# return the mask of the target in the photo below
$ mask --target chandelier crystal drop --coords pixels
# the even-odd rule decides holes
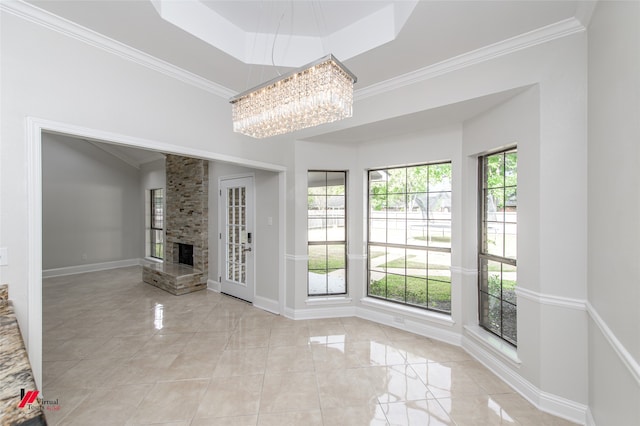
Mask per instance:
[[[314,62],[240,94],[230,99],[232,105],[233,131],[257,138],[263,138],[287,133],[302,129],[336,121],[352,116],[353,86],[358,79],[331,54]]]

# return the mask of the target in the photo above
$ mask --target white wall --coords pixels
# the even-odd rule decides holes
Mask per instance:
[[[530,194],[521,200],[520,217],[533,228],[523,229],[525,258],[519,257],[525,292],[519,297],[520,313],[520,369],[513,368],[489,348],[484,359],[541,408],[579,420],[589,401],[595,419],[603,425],[638,418],[638,385],[593,320],[588,330],[583,300],[587,298],[637,366],[640,350],[638,339],[638,275],[638,151],[638,59],[638,4],[599,4],[590,31],[590,81],[589,174],[587,170],[586,97],[587,37],[581,32],[399,86],[392,90],[369,96],[358,96],[349,125],[360,125],[520,87],[537,86],[509,104],[531,117],[514,116],[503,106],[466,125],[462,138],[452,136],[452,147],[439,144],[438,129],[398,139],[410,154],[400,152],[396,139],[378,142],[374,148],[388,155],[384,159],[366,144],[358,147],[287,141],[254,141],[231,133],[226,100],[63,34],[4,12],[0,15],[1,68],[0,191],[0,246],[9,248],[10,265],[0,268],[0,282],[7,282],[26,341],[31,345],[29,318],[38,318],[28,311],[28,284],[34,273],[28,264],[29,206],[28,179],[31,174],[25,132],[25,117],[35,117],[157,142],[164,150],[189,155],[189,151],[288,166],[294,173],[287,173],[287,308],[291,314],[362,314],[388,321],[382,310],[360,304],[364,286],[364,168],[442,159],[450,154],[460,168],[453,175],[462,194],[454,197],[454,246],[463,251],[452,256],[461,269],[453,274],[454,292],[460,292],[460,306],[454,309],[455,324],[445,325],[429,317],[419,324],[419,331],[460,342],[468,337],[460,327],[472,324],[477,312],[466,313],[473,304],[476,270],[464,235],[474,229],[471,218],[461,212],[473,202],[469,193],[475,185],[471,172],[476,154],[506,140],[512,127],[520,147],[529,150],[529,174],[537,173],[539,179],[524,179],[522,190]],[[309,306],[306,301],[306,171],[310,169],[349,169],[350,253],[350,300],[345,305]],[[614,199],[614,224],[626,224],[613,234],[603,232],[612,222],[607,203],[597,203],[604,192]],[[261,294],[272,299],[276,288],[270,283]],[[538,139],[537,151],[522,138]],[[489,138],[476,145],[471,140],[483,134]],[[517,127],[503,121],[516,119]],[[272,177],[264,179],[273,186]]]
[[[42,248],[43,270],[141,258],[143,254],[143,213],[140,198],[138,170],[88,142],[59,135],[44,134],[42,145],[43,225]]]
[[[516,145],[518,149],[518,243],[517,247],[518,289],[537,289],[539,281],[540,226],[540,196],[539,191],[540,147],[539,86],[533,86],[522,94],[464,123],[463,164],[463,192],[462,215],[464,231],[462,238],[463,262],[462,266],[467,273],[464,277],[465,288],[470,289],[465,298],[463,325],[478,326],[477,292],[478,274],[477,266],[478,226],[478,155]],[[541,318],[539,305],[518,297],[518,356],[522,362],[521,374],[539,388]]]
[[[599,2],[594,12],[589,29],[588,95],[589,99],[588,216],[588,297],[592,314],[589,324],[589,405],[595,423],[599,425],[640,425],[640,247],[638,243],[640,235],[640,62],[640,2]]]
[[[34,174],[27,144],[26,118],[31,117],[111,135],[116,138],[156,144],[161,151],[214,158],[222,157],[264,164],[281,165],[284,151],[291,143],[276,141],[266,144],[233,133],[230,121],[230,108],[227,100],[73,37],[7,12],[4,8],[0,14],[0,38],[2,57],[0,72],[1,107],[0,152],[0,190],[2,194],[0,209],[0,246],[8,248],[10,264],[0,269],[0,282],[9,283],[11,296],[22,331],[34,363],[38,364],[38,336],[29,336],[30,330],[39,328],[38,324],[29,324],[30,318],[37,322],[38,312],[29,312],[29,291],[36,292],[39,265],[29,265],[30,230],[38,229],[38,225],[30,222],[28,213],[38,195],[29,193],[29,180]]]
[[[575,197],[584,192],[584,179],[575,179],[575,175],[584,176],[585,162],[566,162],[562,168],[551,167],[541,160],[541,150],[567,150],[565,146],[550,146],[540,136],[543,125],[540,120],[541,88],[536,86],[500,106],[465,123],[464,153],[471,160],[467,170],[469,186],[465,190],[465,199],[470,207],[476,206],[474,200],[477,196],[477,155],[509,145],[517,144],[518,150],[518,342],[517,355],[521,363],[518,367],[510,367],[512,371],[543,391],[583,404],[587,402],[586,312],[583,304],[586,282],[584,278],[585,259],[581,256],[571,263],[571,256],[558,254],[543,265],[541,259],[546,253],[556,251],[558,246],[566,248],[561,242],[584,239],[582,227],[586,224],[585,197],[575,198],[571,204],[554,200],[557,192],[568,193]],[[470,250],[477,238],[477,215],[474,208],[464,209],[465,223],[469,232],[465,232],[465,250]],[[573,158],[585,156],[586,145],[576,138],[573,145]],[[547,228],[554,228],[564,222],[562,233],[553,238],[544,238]],[[477,313],[469,304],[465,312],[474,312],[475,316],[468,315],[465,319],[466,325],[478,325]],[[466,268],[472,269],[477,262],[469,255]],[[571,250],[584,253],[584,246],[571,244]],[[570,297],[576,303],[564,303],[562,297]],[[567,220],[582,225],[570,227],[566,225]],[[576,273],[570,278],[566,279],[567,269]],[[573,377],[568,385],[561,377]]]
[[[293,297],[288,293],[289,315],[300,318],[335,314],[362,316],[464,346],[529,399],[544,410],[578,421],[585,421],[588,398],[586,286],[587,177],[586,162],[586,36],[585,31],[551,42],[399,88],[394,91],[362,99],[355,106],[355,125],[425,108],[433,108],[515,88],[530,88],[511,100],[457,126],[430,130],[392,138],[364,142],[356,147],[297,142],[295,158],[295,176],[290,178],[288,192],[295,194],[295,200],[289,200],[289,211],[296,216],[287,228],[293,248],[288,249],[288,288],[295,288]],[[453,169],[452,317],[448,321],[432,314],[414,315],[395,308],[374,306],[366,300],[365,249],[366,234],[365,171],[370,168],[420,163],[452,159]],[[521,157],[519,207],[519,281],[522,290],[519,294],[519,345],[517,351],[497,349],[489,343],[492,339],[478,330],[477,294],[477,159],[477,154],[516,143]],[[358,224],[350,227],[349,300],[308,303],[306,296],[306,178],[307,169],[349,169],[348,215]],[[466,327],[474,328],[474,338]],[[395,321],[402,316],[404,325]]]
[[[209,279],[219,283],[219,241],[218,236],[220,231],[218,218],[219,200],[219,190],[218,183],[220,178],[224,177],[250,174],[254,176],[255,209],[254,251],[255,265],[255,291],[257,298],[253,304],[272,310],[278,310],[280,280],[279,276],[280,258],[281,258],[279,237],[279,186],[278,173],[218,162],[209,162]]]
[[[351,238],[352,233],[357,232],[358,226],[362,227],[362,219],[357,215],[351,216],[353,197],[361,193],[359,180],[360,176],[355,169],[356,159],[356,150],[354,146],[326,145],[328,144],[297,141],[295,148],[294,173],[288,173],[287,179],[288,209],[287,234],[288,238],[287,255],[287,308],[289,312],[289,316],[293,316],[293,311],[298,311],[297,316],[302,317],[302,313],[306,308],[308,275],[307,274],[307,180],[308,170],[344,170],[348,171],[347,180],[347,191],[348,195],[347,204],[347,227],[349,231],[347,253],[349,265],[349,274],[347,278],[347,285],[350,296],[357,289],[361,282],[361,278],[351,274],[351,270],[358,270],[354,264],[362,253],[362,247],[357,245],[361,238]],[[339,313],[338,307],[344,307],[344,303],[337,305],[329,303],[315,306],[309,308],[323,310],[326,314],[329,310],[334,309],[332,316]]]

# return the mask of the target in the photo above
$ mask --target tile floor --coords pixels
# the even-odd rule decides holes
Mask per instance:
[[[139,266],[43,280],[43,349],[44,399],[57,400],[61,410],[46,413],[50,425],[122,425],[159,424],[176,426],[255,425],[490,425],[498,424],[569,425],[566,421],[538,411],[460,348],[357,318],[294,321],[262,311],[235,299],[206,290],[177,297],[142,282]]]

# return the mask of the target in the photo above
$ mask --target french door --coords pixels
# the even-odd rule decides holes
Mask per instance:
[[[219,203],[219,213],[221,229],[219,243],[221,282],[221,291],[249,302],[253,302],[255,285],[254,280],[254,243],[255,237],[253,232],[254,220],[254,186],[253,177],[241,177],[220,180]]]

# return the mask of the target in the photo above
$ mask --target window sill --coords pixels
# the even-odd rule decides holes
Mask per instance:
[[[387,311],[396,315],[401,315],[423,321],[428,321],[451,327],[455,324],[455,321],[448,315],[435,312],[407,306],[399,304],[376,299],[374,298],[366,297],[360,300],[363,305]]]
[[[308,305],[313,305],[336,304],[351,304],[353,300],[349,297],[345,296],[320,296],[316,297],[311,296],[304,302]]]
[[[504,360],[508,362],[513,366],[517,368],[521,367],[522,363],[517,354],[517,348],[488,332],[479,326],[473,325],[475,326],[465,325],[464,328],[468,336],[472,338],[474,342],[478,343],[484,348],[499,356]]]

